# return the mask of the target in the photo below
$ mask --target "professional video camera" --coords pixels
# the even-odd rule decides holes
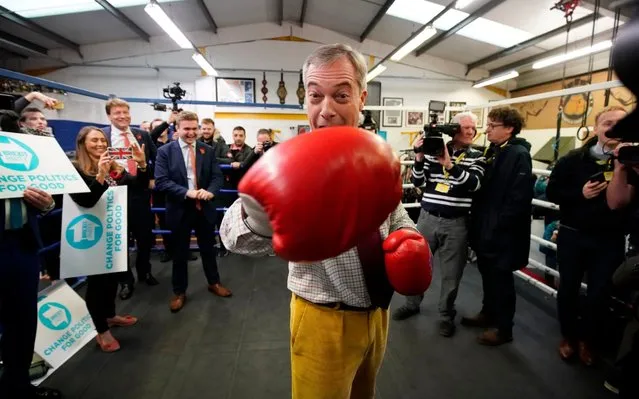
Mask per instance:
[[[182,100],[186,94],[186,90],[182,89],[179,82],[175,82],[173,86],[169,86],[163,89],[163,98],[170,99],[173,105],[172,110],[176,112],[180,112],[183,110],[178,106],[178,102]],[[166,112],[167,108],[166,104],[155,103],[152,105],[154,110],[159,111]]]
[[[636,68],[639,63],[639,17],[635,16],[632,20],[622,26],[620,29],[613,48],[612,62],[616,73],[619,78],[635,97],[639,96],[639,75]],[[610,130],[606,133],[606,137],[610,138],[619,139],[624,142],[639,142],[639,111],[636,107],[634,110],[621,120]],[[628,165],[639,166],[639,146],[629,146],[620,148],[618,157],[619,162]],[[632,5],[636,8],[635,13],[639,7],[639,2],[635,0],[628,0],[619,2],[616,6],[623,6]]]
[[[443,136],[444,134],[452,137],[460,130],[460,124],[438,124],[438,112],[443,112],[447,103],[438,101],[430,101],[429,106],[430,116],[429,114],[430,123],[425,125],[424,126],[424,137],[423,144],[421,148],[421,152],[427,155],[436,156],[442,156],[445,148]]]

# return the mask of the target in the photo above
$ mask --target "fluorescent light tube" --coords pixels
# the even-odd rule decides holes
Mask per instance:
[[[539,69],[581,57],[594,53],[606,50],[612,47],[612,40],[607,40],[602,42],[601,42],[594,45],[563,54],[562,54],[544,59],[533,64],[533,69]]]
[[[168,16],[160,6],[160,5],[154,2],[150,2],[144,9],[149,16],[154,19],[157,24],[183,49],[193,49],[194,47],[190,41],[174,23]]]
[[[382,73],[388,68],[382,64],[381,64],[377,66],[367,74],[366,79],[367,83],[373,79]]]
[[[192,57],[195,62],[210,76],[217,76],[218,74],[217,72],[211,64],[205,59],[203,55],[199,53],[195,53]]]
[[[476,88],[480,88],[507,80],[515,78],[519,76],[518,72],[513,70],[504,74],[498,75],[479,82],[472,87]]]
[[[434,28],[429,26],[420,33],[397,50],[390,58],[393,61],[399,61],[437,33],[437,30]]]
[[[475,0],[458,0],[456,3],[456,4],[455,8],[460,9],[462,9],[466,7],[471,4]]]

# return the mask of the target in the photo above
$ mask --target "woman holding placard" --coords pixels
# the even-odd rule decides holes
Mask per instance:
[[[73,194],[69,196],[81,207],[90,208],[94,206],[111,186],[134,185],[148,186],[149,178],[145,156],[144,145],[140,148],[135,140],[131,148],[131,158],[137,165],[137,173],[132,175],[116,162],[113,156],[109,154],[107,136],[100,128],[88,126],[81,129],[76,139],[76,157],[73,163],[91,191],[87,193]],[[130,315],[121,316],[115,313],[115,302],[118,284],[117,273],[109,273],[89,276],[86,297],[86,304],[97,331],[97,341],[103,352],[114,352],[120,349],[120,345],[110,332],[110,327],[115,326],[124,327],[134,325],[138,319]]]

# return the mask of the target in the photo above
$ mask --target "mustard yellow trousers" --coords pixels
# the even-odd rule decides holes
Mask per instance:
[[[384,356],[387,341],[389,320],[388,310],[379,309],[366,312],[335,310],[313,304],[293,294],[290,307],[292,395],[293,399],[374,399],[376,378]]]

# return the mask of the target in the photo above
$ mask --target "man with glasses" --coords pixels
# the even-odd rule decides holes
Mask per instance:
[[[533,196],[532,160],[529,152],[531,146],[526,140],[517,137],[525,122],[517,110],[507,107],[491,110],[489,114],[486,133],[491,144],[486,151],[488,167],[480,190],[474,198],[471,210],[470,239],[472,248],[476,251],[478,268],[481,274],[484,294],[482,310],[476,316],[462,319],[462,325],[487,328],[478,338],[479,344],[495,346],[512,341],[512,332],[516,298],[513,271],[527,266],[530,244],[531,220],[531,203]]]

